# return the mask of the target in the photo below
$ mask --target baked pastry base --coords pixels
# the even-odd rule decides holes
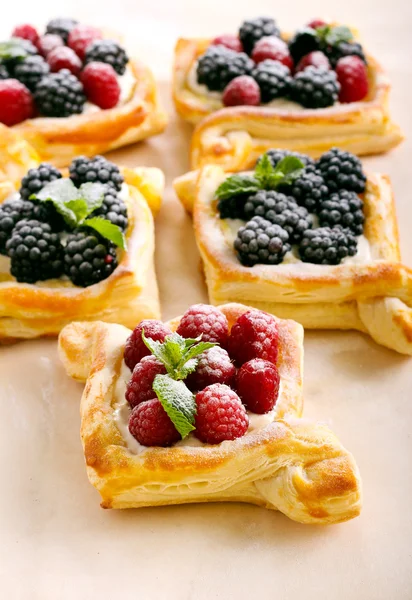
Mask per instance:
[[[302,263],[245,267],[238,261],[232,245],[225,238],[217,212],[214,194],[218,186],[227,176],[221,167],[210,165],[175,180],[175,190],[187,210],[193,213],[196,240],[203,262],[210,302],[217,305],[229,302],[242,302],[284,318],[293,318],[307,328],[356,329],[370,335],[376,342],[405,354],[412,354],[412,270],[401,264],[394,200],[389,178],[385,175],[369,172],[364,197],[366,222],[364,234],[370,245],[371,259],[365,262],[331,266]]]

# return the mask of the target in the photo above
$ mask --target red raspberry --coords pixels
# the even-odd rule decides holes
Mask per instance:
[[[145,337],[157,341],[163,342],[168,335],[171,335],[172,331],[160,321],[156,320],[142,320],[133,331],[126,342],[124,353],[124,359],[125,363],[132,371],[136,365],[143,357],[151,354],[149,349],[147,348],[142,339],[142,331],[144,328]]]
[[[231,357],[239,366],[255,358],[260,358],[276,364],[278,352],[278,329],[274,317],[262,311],[256,310],[251,310],[239,317],[233,326],[231,330],[228,342],[228,350]]]
[[[186,338],[195,338],[202,334],[202,341],[208,342],[217,343],[224,347],[226,346],[229,331],[227,318],[219,309],[213,306],[204,304],[194,304],[184,314],[177,329],[177,333]]]
[[[237,375],[236,386],[236,390],[242,401],[249,410],[258,414],[263,414],[269,412],[275,405],[278,397],[280,378],[277,367],[272,363],[266,360],[258,359],[253,359],[248,362],[243,364]]]
[[[102,39],[102,32],[98,29],[92,26],[83,24],[79,24],[70,31],[68,38],[68,46],[76,52],[80,59],[84,60],[86,50],[90,43],[95,40]]]
[[[246,410],[237,394],[227,386],[218,383],[209,386],[197,393],[196,397],[197,413],[195,419],[195,436],[203,442],[211,444],[216,444],[226,440],[233,440],[242,436],[246,433],[249,423],[249,419]]]
[[[28,40],[36,45],[39,38],[38,32],[33,25],[27,24],[23,24],[15,27],[12,33],[12,37],[16,37]]]
[[[317,27],[322,27],[327,25],[327,23],[321,19],[317,19],[315,18],[307,24],[307,27],[314,29],[319,28]]]
[[[320,51],[313,51],[306,55],[301,58],[296,67],[296,72],[302,71],[309,66],[321,67],[330,70],[331,68],[330,62],[324,53]]]
[[[252,58],[257,64],[267,59],[271,59],[280,62],[288,67],[292,72],[294,65],[293,60],[290,54],[287,44],[280,38],[273,36],[267,36],[269,37],[264,37],[257,41],[252,52]]]
[[[110,109],[117,105],[120,97],[120,88],[116,72],[111,65],[99,62],[90,62],[84,69],[81,75],[81,80],[83,84],[86,96],[88,100],[103,109]]]
[[[235,78],[228,84],[224,90],[222,100],[224,105],[227,106],[250,105],[255,106],[260,104],[260,88],[256,81],[250,76],[243,75]]]
[[[129,419],[129,431],[139,443],[145,446],[160,446],[164,447],[169,446],[181,439],[180,435],[162,406],[158,398],[153,398],[141,403],[134,408]]]
[[[45,34],[39,38],[37,44],[36,44],[40,54],[47,59],[48,54],[53,50],[58,47],[64,46],[64,42],[62,38],[58,35],[54,34]]]
[[[187,377],[185,381],[186,385],[193,391],[201,390],[210,385],[217,383],[230,385],[235,377],[236,369],[230,360],[228,353],[218,345],[207,350],[200,355],[198,365],[195,371]]]
[[[125,396],[128,402],[132,408],[139,404],[152,398],[155,394],[152,387],[154,379],[157,374],[166,374],[166,369],[162,363],[156,359],[153,355],[149,355],[142,358],[140,362],[136,364],[133,370],[132,376],[127,385]]]
[[[340,58],[336,65],[336,74],[341,87],[339,97],[339,101],[343,103],[349,103],[362,100],[368,93],[368,77],[366,65],[358,56],[351,55]]]
[[[243,52],[243,48],[242,44],[240,40],[237,36],[230,34],[224,34],[219,36],[218,36],[212,41],[211,45],[221,45],[226,47],[237,52]]]
[[[32,117],[34,114],[34,105],[32,96],[29,90],[20,82],[14,79],[6,79],[0,81],[0,122],[8,126],[12,126]]]
[[[47,56],[47,61],[49,65],[52,72],[57,72],[63,69],[67,69],[77,77],[82,67],[82,62],[74,51],[66,46],[61,46],[63,47],[58,47],[49,52]]]

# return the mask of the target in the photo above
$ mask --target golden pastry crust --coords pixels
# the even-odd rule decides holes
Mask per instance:
[[[361,507],[360,477],[354,460],[325,425],[314,424],[299,418],[302,407],[302,379],[303,333],[301,326],[291,321],[277,320],[280,334],[280,352],[278,364],[283,386],[281,405],[274,421],[262,428],[248,432],[243,438],[217,445],[183,446],[176,445],[171,448],[145,448],[138,454],[129,449],[116,424],[115,417],[116,398],[115,389],[122,365],[124,345],[130,331],[121,326],[98,323],[74,323],[66,327],[59,336],[59,354],[68,374],[80,381],[87,381],[81,403],[81,434],[89,480],[101,492],[103,508],[124,508],[213,501],[244,501],[279,510],[294,520],[304,523],[324,524],[341,522],[357,516]],[[219,307],[229,317],[230,326],[248,307],[236,304],[229,304]],[[169,323],[175,329],[180,319],[176,319]]]
[[[364,101],[321,109],[292,110],[261,106],[256,107],[242,106],[223,108],[220,100],[196,93],[187,85],[187,78],[198,56],[202,54],[210,43],[211,39],[180,39],[176,44],[173,86],[173,96],[177,111],[185,119],[197,125],[192,138],[191,149],[191,165],[194,169],[209,163],[218,164],[228,171],[246,169],[253,165],[262,153],[273,147],[289,149],[309,154],[316,157],[335,145],[359,155],[386,152],[400,143],[403,138],[401,131],[390,119],[389,108],[390,83],[381,67],[373,57],[368,56],[368,69],[370,85],[369,95]]]
[[[156,277],[154,269],[154,226],[151,205],[156,213],[160,205],[164,184],[164,174],[157,168],[122,169],[129,192],[127,201],[129,225],[126,232],[127,250],[122,253],[118,266],[108,278],[92,286],[85,288],[74,286],[70,281],[50,280],[33,284],[17,283],[7,270],[0,273],[0,342],[8,342],[18,339],[52,335],[57,335],[66,324],[78,319],[87,320],[102,320],[123,324],[131,327],[142,318],[160,318],[160,310]]]
[[[412,270],[401,264],[394,200],[389,176],[369,172],[364,197],[366,221],[364,234],[369,244],[371,256],[364,261],[333,266],[299,263],[275,265],[256,265],[252,268],[241,265],[223,230],[222,221],[218,218],[214,194],[218,186],[227,176],[220,166],[209,165],[175,180],[175,189],[187,210],[193,213],[196,240],[203,261],[210,302],[217,305],[227,302],[242,302],[284,318],[293,318],[307,328],[357,329],[369,334],[376,342],[405,354],[412,354]]]
[[[11,128],[23,137],[38,153],[41,159],[60,167],[68,165],[75,156],[81,155],[94,156],[139,141],[162,132],[167,125],[167,116],[160,104],[155,80],[149,68],[139,61],[132,58],[127,64],[134,82],[130,97],[123,103],[111,109],[88,112],[66,118],[57,118],[41,117],[27,120]],[[4,143],[0,138],[0,144]]]

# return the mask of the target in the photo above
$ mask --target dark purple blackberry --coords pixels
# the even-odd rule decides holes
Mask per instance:
[[[239,229],[234,243],[234,247],[241,263],[246,266],[252,266],[256,264],[278,264],[282,261],[284,256],[290,249],[289,236],[286,230],[279,226],[259,216],[255,216],[243,227]]]
[[[80,114],[83,110],[86,99],[82,83],[67,69],[63,69],[56,73],[51,73],[43,77],[38,84],[34,96],[35,101],[40,113],[45,116],[52,117],[67,117],[76,114]]]
[[[301,176],[300,176],[291,183],[284,186],[280,186],[280,189],[294,198],[299,205],[306,208],[310,212],[317,212],[318,209],[321,202],[327,199],[329,195],[329,190],[320,174],[314,170],[309,172],[305,169]]]
[[[67,238],[66,245],[64,249],[64,271],[74,285],[82,287],[87,287],[107,278],[114,271],[118,264],[115,246],[107,240],[103,238],[95,231],[89,229],[82,228],[73,231]]]
[[[29,199],[31,195],[37,193],[50,182],[62,178],[62,175],[58,169],[52,165],[46,162],[42,162],[38,167],[30,169],[21,181],[21,186],[19,191],[21,198],[25,200]]]
[[[315,161],[309,156],[296,152],[288,150],[278,149],[271,149],[264,153],[268,156],[268,157],[274,169],[280,161],[287,156],[292,156],[297,158],[302,161],[305,167],[312,167],[315,165]],[[258,163],[262,157],[260,157],[257,162]]]
[[[126,230],[128,224],[127,209],[125,202],[119,197],[116,191],[113,187],[109,186],[107,190],[104,194],[104,200],[102,205],[92,213],[92,216],[100,216],[110,221],[119,227],[124,231]]]
[[[289,51],[296,65],[302,57],[320,48],[320,43],[318,35],[314,29],[307,27],[297,31],[289,43]]]
[[[38,84],[44,75],[48,74],[50,70],[49,66],[42,56],[38,55],[29,56],[15,65],[13,73],[14,77],[22,83],[32,92],[34,92]]]
[[[280,226],[288,232],[290,243],[297,243],[301,238],[304,232],[313,226],[313,218],[304,207],[297,204],[293,198],[289,197],[282,193],[275,191],[260,190],[260,191],[249,197],[245,205],[245,213],[247,220],[257,216],[262,217],[272,223]]]
[[[69,34],[74,27],[78,24],[77,20],[70,18],[55,18],[48,22],[46,29],[46,33],[51,34],[55,34],[59,36],[64,40],[65,44],[67,44]]]
[[[262,103],[266,103],[276,98],[288,96],[289,91],[293,80],[291,76],[289,68],[278,61],[267,59],[258,64],[252,71],[252,76],[258,84],[261,92],[261,99]]]
[[[280,37],[280,31],[274,19],[267,17],[261,17],[250,20],[245,20],[240,27],[239,32],[239,37],[242,43],[244,49],[247,54],[251,54],[256,43],[258,41],[263,37],[272,36]]]
[[[249,197],[249,194],[241,194],[228,198],[219,200],[217,206],[221,219],[231,218],[234,219],[245,219],[245,204]]]
[[[0,62],[0,80],[8,79],[10,76],[7,69],[6,65],[4,63]]]
[[[334,69],[339,59],[345,56],[354,55],[358,56],[363,62],[367,63],[367,61],[362,47],[360,43],[354,42],[348,42],[342,41],[335,45],[331,46],[329,45],[324,48],[324,52],[327,56]]]
[[[117,165],[111,162],[102,156],[97,155],[91,158],[80,156],[73,160],[69,168],[70,174],[70,178],[77,187],[84,183],[100,183],[110,185],[119,192],[124,180]]]
[[[119,75],[123,75],[125,71],[129,59],[123,47],[113,40],[107,39],[95,40],[89,45],[87,47],[85,54],[85,64],[95,61],[110,64]]]
[[[60,277],[63,273],[63,250],[58,233],[53,233],[49,224],[34,220],[24,219],[16,224],[10,238],[6,244],[6,250],[11,259],[11,273],[18,282],[29,283]]]
[[[335,72],[319,67],[309,66],[303,71],[297,73],[293,80],[290,91],[290,98],[295,101],[308,108],[324,108],[333,105],[338,99],[340,89],[340,85]]]
[[[300,257],[303,262],[328,265],[338,265],[346,256],[354,256],[357,251],[357,240],[354,234],[350,230],[337,226],[333,228],[322,227],[306,231],[303,236],[298,249]]]
[[[332,227],[336,225],[340,225],[345,228],[349,228],[354,234],[359,235],[363,234],[363,229],[365,218],[363,210],[363,202],[355,192],[346,190],[340,190],[321,203],[319,213],[319,221],[321,226],[327,226]]]
[[[213,45],[208,47],[205,53],[199,57],[197,67],[197,79],[199,84],[205,84],[210,91],[222,91],[232,79],[242,75],[250,75],[254,65],[253,61],[244,53],[239,53],[220,45]]]
[[[362,169],[362,164],[359,158],[351,153],[335,148],[333,148],[322,155],[317,162],[317,167],[324,179],[326,184],[331,192],[334,192],[341,189],[346,189],[357,193],[361,193],[365,191],[366,183],[366,177]]]

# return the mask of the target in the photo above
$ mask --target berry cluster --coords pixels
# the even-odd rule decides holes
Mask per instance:
[[[36,168],[30,169],[21,182],[20,197],[13,196],[0,204],[0,253],[10,257],[10,271],[18,282],[29,283],[66,276],[76,285],[86,287],[107,278],[114,270],[118,263],[115,245],[96,231],[86,227],[70,226],[57,210],[53,202],[33,199],[33,195],[39,193],[48,184],[62,178],[62,174],[53,166],[47,163],[42,163]],[[126,204],[119,194],[123,178],[117,166],[100,156],[91,159],[83,157],[75,158],[70,166],[70,178],[77,187],[86,182],[103,183],[104,196],[103,203],[89,215],[93,217],[101,217],[125,231],[128,225]]]
[[[266,104],[278,98],[287,98],[309,108],[326,108],[338,101],[346,103],[363,100],[368,94],[368,77],[365,57],[361,45],[353,40],[350,30],[345,27],[333,27],[320,20],[314,20],[294,35],[288,43],[282,39],[280,31],[274,19],[263,17],[243,22],[237,35],[222,35],[215,38],[205,52],[198,59],[196,70],[198,84],[205,84],[210,91],[222,92],[222,101],[225,106]]]
[[[280,379],[276,365],[278,353],[278,328],[273,316],[257,310],[252,310],[240,316],[230,330],[226,316],[217,308],[207,305],[198,304],[190,307],[183,316],[177,330],[181,340],[190,343],[201,337],[201,341],[216,344],[199,355],[195,369],[183,380],[188,392],[195,401],[193,433],[202,442],[212,444],[241,437],[247,432],[249,421],[247,410],[260,414],[267,413],[273,409],[278,398]],[[125,364],[133,371],[126,390],[126,399],[132,409],[129,420],[129,430],[139,443],[146,446],[169,446],[181,439],[172,416],[165,409],[161,396],[153,391],[156,376],[165,376],[166,368],[158,358],[151,354],[142,336],[143,331],[146,341],[167,344],[172,335],[171,330],[159,321],[145,320],[138,325],[127,340],[124,355]]]
[[[123,47],[115,41],[102,38],[102,32],[95,28],[67,18],[52,19],[47,25],[45,33],[41,36],[31,24],[18,25],[13,31],[11,40],[3,44],[5,49],[0,56],[0,122],[11,126],[40,114],[47,117],[66,117],[83,112],[86,100],[103,109],[112,108],[118,104],[120,97],[119,76],[123,75],[129,59]]]

